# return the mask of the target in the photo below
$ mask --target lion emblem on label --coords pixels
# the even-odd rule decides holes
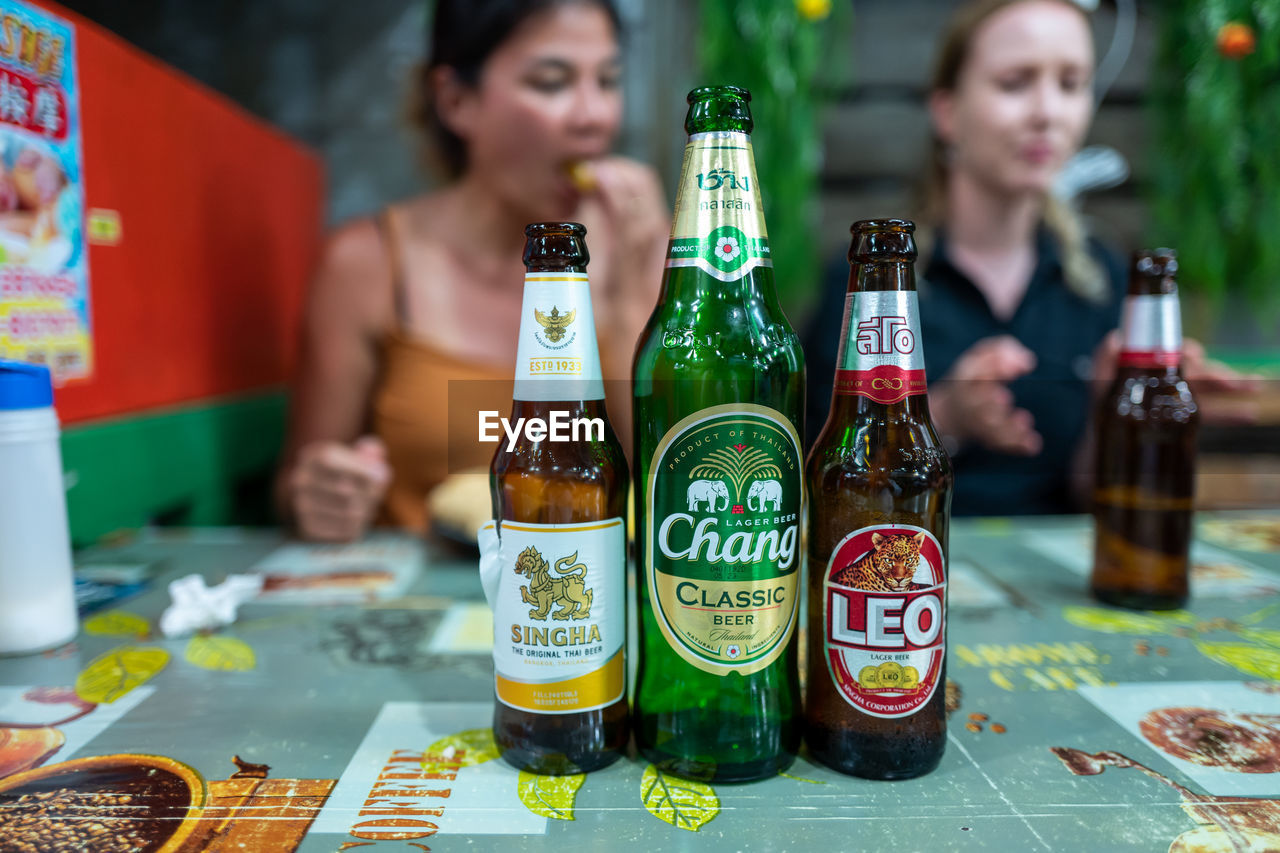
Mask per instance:
[[[576,309],[563,314],[558,311],[558,307],[554,306],[549,313],[544,313],[535,308],[534,313],[535,319],[544,330],[549,341],[553,343],[559,343],[564,337],[568,328],[574,321],[576,317]]]
[[[588,619],[594,592],[585,585],[586,564],[577,562],[578,552],[556,560],[553,569],[533,545],[524,549],[517,558],[514,569],[515,574],[528,578],[529,583],[520,587],[521,601],[536,606],[528,612],[531,619],[546,621],[549,614],[557,621]],[[549,613],[554,606],[560,608],[553,613]],[[559,576],[552,576],[552,570]]]

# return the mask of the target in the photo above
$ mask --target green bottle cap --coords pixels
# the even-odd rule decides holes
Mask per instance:
[[[733,131],[752,133],[753,125],[749,104],[751,97],[746,89],[725,85],[697,87],[686,96],[689,108],[685,122],[686,132],[690,134],[719,131]]]

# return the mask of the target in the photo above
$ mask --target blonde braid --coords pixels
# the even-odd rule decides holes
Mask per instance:
[[[1107,272],[1090,251],[1084,224],[1078,212],[1064,201],[1050,195],[1046,202],[1044,212],[1044,223],[1058,243],[1065,282],[1070,291],[1088,301],[1101,304],[1106,302],[1109,295],[1109,280]]]

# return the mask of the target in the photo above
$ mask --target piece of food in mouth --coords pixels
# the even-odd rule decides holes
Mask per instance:
[[[584,194],[594,192],[598,185],[595,173],[589,161],[583,160],[575,160],[566,164],[565,171],[575,189]]]

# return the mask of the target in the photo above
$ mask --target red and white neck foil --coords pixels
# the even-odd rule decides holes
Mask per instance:
[[[1182,337],[1179,298],[1176,293],[1164,294],[1136,295],[1126,297],[1122,322],[1122,347],[1118,357],[1118,366],[1125,367],[1156,368],[1177,367],[1180,362],[1182,349]]]
[[[926,393],[927,389],[919,320],[917,292],[912,291],[872,291],[847,294],[844,324],[837,360],[835,390],[837,394],[863,396],[883,404],[899,402],[909,396]]]

